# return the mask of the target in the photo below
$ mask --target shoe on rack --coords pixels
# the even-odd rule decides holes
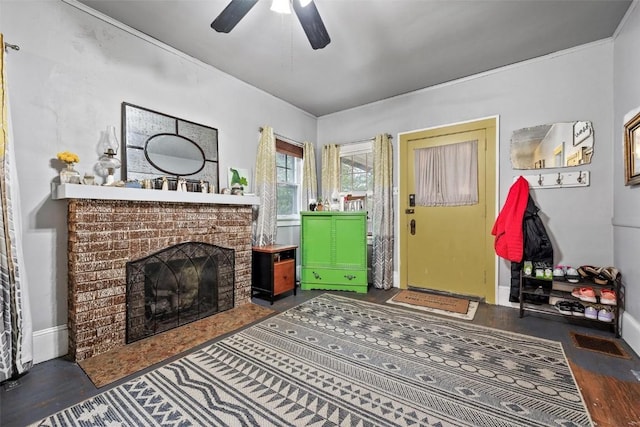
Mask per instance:
[[[598,309],[591,305],[589,305],[585,307],[585,314],[584,312],[585,317],[590,319],[597,320],[598,316]]]
[[[593,276],[592,278],[593,282],[599,285],[608,285],[611,283],[610,282],[609,278],[602,273],[603,270],[600,271],[602,272],[596,276]]]
[[[620,274],[618,270],[614,267],[611,266],[601,269],[599,276],[608,280],[608,281],[613,282],[617,280]]]
[[[585,265],[581,267],[586,273],[591,278],[601,273],[602,267],[598,267],[587,265]]]
[[[567,267],[565,276],[567,280],[568,281],[572,283],[578,283],[580,280],[580,276],[578,272],[575,268],[571,267]]]
[[[617,305],[617,301],[616,294],[615,290],[611,289],[602,289],[600,292],[600,302],[601,304],[612,305]]]
[[[581,287],[579,288],[574,288],[572,292],[572,296],[578,298],[582,301],[586,302],[597,303],[597,301],[594,290],[590,287]]]
[[[616,278],[619,273],[614,267],[597,267],[586,265],[579,268],[582,272],[578,274],[585,274],[587,279],[591,280],[595,283],[601,285],[607,285]]]
[[[588,266],[581,266],[577,268],[577,271],[580,276],[582,279],[586,279],[590,277],[590,274],[586,271],[586,267],[590,267]]]
[[[565,273],[563,268],[561,267],[563,266],[556,266],[553,271],[553,279],[558,280],[565,280]]]
[[[572,302],[571,305],[571,312],[573,316],[580,317],[585,317],[585,308],[581,303],[577,302]]]
[[[571,303],[567,301],[557,301],[555,305],[555,307],[558,311],[564,315],[568,315],[571,316],[572,314],[572,303]]]
[[[597,319],[604,322],[611,322],[615,319],[613,313],[610,308],[606,307],[603,307],[603,308],[599,310]]]

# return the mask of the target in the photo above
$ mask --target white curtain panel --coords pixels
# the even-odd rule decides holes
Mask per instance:
[[[372,253],[373,283],[374,287],[380,289],[390,289],[393,285],[393,260],[394,246],[393,223],[394,219],[392,194],[393,156],[393,149],[390,138],[387,134],[376,135],[373,146],[373,206],[372,219],[373,249]]]
[[[478,204],[478,145],[477,140],[440,146],[417,149],[414,157],[415,165],[415,178],[416,206],[460,206]]]
[[[25,372],[32,366],[33,359],[32,328],[27,281],[24,275],[24,261],[21,238],[22,234],[20,203],[17,175],[15,168],[14,142],[11,136],[9,107],[5,66],[4,40],[0,33],[0,98],[0,115],[2,122],[0,133],[0,203],[1,212],[0,221],[0,345],[0,382],[9,379]]]
[[[277,226],[277,192],[276,169],[276,143],[273,129],[269,126],[264,126],[260,138],[256,160],[256,172],[255,176],[256,190],[256,194],[260,199],[260,205],[254,209],[254,217],[252,235],[252,244],[255,246],[261,246],[274,244],[276,240]]]
[[[334,191],[340,191],[340,149],[338,145],[334,144],[323,145],[322,152],[322,170],[321,174],[322,184],[322,191],[323,199],[331,199],[332,195]]]
[[[317,178],[314,145],[309,142],[304,142],[303,147],[303,160],[302,183],[302,201],[303,205],[302,209],[307,210],[311,200],[317,201],[318,196],[317,191]]]

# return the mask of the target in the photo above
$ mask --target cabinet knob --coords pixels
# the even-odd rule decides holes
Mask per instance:
[[[316,280],[321,280],[321,278],[319,274],[314,271],[313,274]]]
[[[352,280],[356,278],[356,276],[354,275],[348,274],[350,275],[348,275],[343,276],[349,280]]]

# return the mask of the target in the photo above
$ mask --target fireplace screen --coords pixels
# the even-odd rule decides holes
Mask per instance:
[[[234,303],[234,282],[235,254],[234,250],[204,243],[194,242],[187,242],[170,247],[141,259],[129,262],[126,266],[127,284],[127,344],[141,339],[232,308]]]

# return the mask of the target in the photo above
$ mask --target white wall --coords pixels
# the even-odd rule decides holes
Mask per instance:
[[[226,182],[226,168],[230,165],[254,169],[259,127],[268,124],[278,132],[296,140],[315,140],[317,119],[296,108],[213,68],[125,31],[60,1],[2,1],[0,27],[6,42],[20,45],[20,51],[7,53],[7,78],[10,97],[24,227],[25,271],[30,290],[34,331],[34,358],[36,362],[66,354],[67,292],[67,264],[66,203],[50,199],[50,183],[57,177],[58,167],[54,159],[57,152],[67,150],[77,152],[81,160],[77,168],[82,173],[92,169],[98,158],[97,145],[101,131],[108,125],[120,126],[120,105],[124,101],[219,129],[220,182]]]
[[[576,266],[585,264],[610,265],[613,261],[611,222],[613,197],[610,190],[612,186],[612,111],[613,107],[612,80],[613,42],[608,40],[475,76],[452,83],[412,93],[319,118],[318,125],[318,144],[357,140],[385,132],[394,134],[395,166],[398,153],[398,133],[498,115],[500,123],[499,172],[500,202],[502,206],[513,179],[520,171],[513,170],[510,163],[509,142],[513,131],[521,128],[557,122],[581,120],[592,121],[595,133],[594,154],[591,164],[579,169],[592,171],[591,187],[532,190],[533,195],[541,209],[541,215],[554,242],[556,263]],[[509,264],[501,259],[499,263],[499,286],[509,287]],[[396,204],[395,218],[402,214]],[[394,186],[398,183],[397,174],[394,170]],[[398,271],[397,256],[394,270]]]
[[[623,283],[626,289],[625,310],[623,321],[623,336],[636,353],[640,353],[640,264],[637,259],[640,252],[640,186],[629,187],[624,185],[623,125],[626,121],[640,111],[640,79],[639,81],[640,59],[638,55],[638,40],[640,40],[640,7],[636,0],[630,8],[615,40],[614,49],[614,68],[613,87],[614,91],[613,150],[612,168],[614,172],[612,188],[614,197],[613,227],[615,265],[622,271]]]

